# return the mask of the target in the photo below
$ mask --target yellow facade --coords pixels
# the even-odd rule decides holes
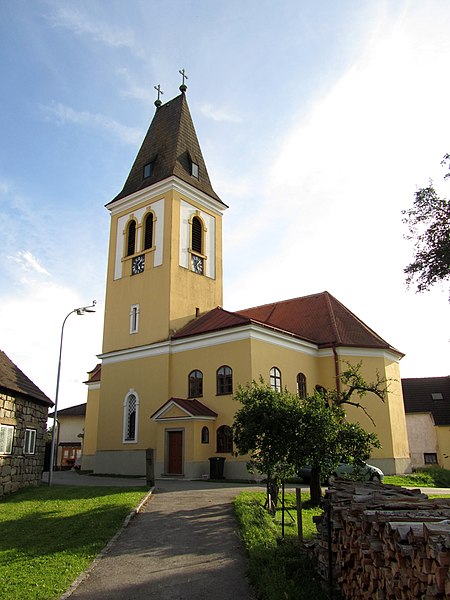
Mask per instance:
[[[368,395],[365,404],[376,426],[360,411],[349,408],[348,416],[379,435],[383,446],[372,458],[387,472],[403,472],[408,466],[408,448],[398,366],[399,354],[388,350],[332,348],[321,349],[317,344],[300,339],[286,332],[271,330],[255,323],[178,338],[172,334],[222,304],[222,213],[226,207],[211,193],[203,193],[201,185],[187,176],[172,176],[117,199],[108,205],[111,215],[103,346],[100,388],[89,385],[83,468],[90,468],[99,473],[145,474],[145,450],[156,448],[156,476],[175,475],[200,478],[209,472],[209,457],[225,457],[225,476],[247,478],[246,457],[235,457],[231,452],[218,452],[218,430],[223,426],[231,426],[238,406],[231,393],[217,394],[217,370],[225,366],[232,370],[233,390],[261,377],[268,381],[271,367],[281,370],[282,386],[296,394],[298,373],[306,375],[307,393],[313,393],[316,385],[336,389],[338,370],[345,368],[345,361],[355,364],[362,360],[362,374],[369,381],[375,379],[376,370],[383,376],[395,379],[385,402]],[[200,404],[189,404],[188,374],[197,370],[203,374],[203,391],[194,397]],[[145,219],[151,212],[154,224],[152,246],[146,248]],[[128,239],[131,221],[136,225],[136,241],[130,254]],[[194,240],[193,222],[201,223],[200,252]],[[141,261],[141,269],[133,270],[137,258]]]

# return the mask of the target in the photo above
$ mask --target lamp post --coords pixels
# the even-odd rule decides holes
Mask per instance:
[[[68,313],[62,324],[61,332],[59,356],[57,375],[54,410],[54,417],[52,433],[50,456],[50,464],[49,469],[48,486],[52,485],[54,461],[55,455],[55,444],[57,421],[57,411],[59,391],[62,352],[64,328],[66,322],[69,316],[74,313],[78,315],[82,315],[95,312],[96,299],[92,304],[84,307],[77,308]]]

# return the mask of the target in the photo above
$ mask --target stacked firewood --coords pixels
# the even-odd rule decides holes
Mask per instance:
[[[325,511],[323,516],[316,519],[319,536],[311,548],[323,579],[331,582],[329,567],[331,562],[333,583],[341,592],[344,597],[350,599],[433,599],[450,598],[450,499],[430,499],[419,491],[370,482],[364,483],[339,480],[326,492]],[[329,552],[329,539],[331,539],[331,552]]]

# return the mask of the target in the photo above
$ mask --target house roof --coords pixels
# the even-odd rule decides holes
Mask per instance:
[[[173,335],[174,339],[250,324],[255,324],[283,332],[318,345],[320,349],[335,346],[343,346],[388,349],[403,355],[377,334],[360,319],[329,293],[325,292],[259,306],[234,312],[230,312],[218,307],[190,323]]]
[[[0,387],[8,392],[12,392],[23,396],[32,401],[50,406],[53,406],[53,402],[14,364],[4,352],[0,350]]]
[[[153,119],[122,190],[109,204],[161,181],[171,176],[175,176],[191,185],[226,206],[220,199],[212,188],[188,106],[185,93],[181,94],[157,108]],[[143,178],[144,166],[149,163],[153,163],[151,176]],[[199,170],[198,178],[191,175],[191,162],[197,163]]]
[[[86,403],[82,403],[82,404],[77,405],[60,410],[58,410],[58,417],[63,416],[85,416],[86,414],[86,408],[87,404]],[[49,413],[48,417],[53,417],[54,413]]]
[[[153,418],[160,413],[164,412],[164,409],[168,408],[171,405],[177,405],[181,409],[193,417],[211,417],[215,418],[218,416],[216,412],[213,411],[205,405],[196,399],[191,399],[171,398],[155,411],[150,417]]]
[[[406,378],[402,379],[402,385],[405,410],[406,414],[417,413],[430,412],[433,416],[436,425],[450,425],[450,376],[444,376],[442,377],[414,378]]]
[[[87,373],[88,375],[88,379],[89,380],[82,382],[86,384],[96,382],[100,382],[101,380],[101,365],[99,362],[92,370]]]

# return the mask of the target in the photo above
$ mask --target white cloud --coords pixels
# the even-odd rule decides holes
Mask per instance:
[[[4,292],[0,294],[0,314],[1,348],[33,382],[52,399],[54,399],[61,329],[65,316],[76,307],[91,303],[89,298],[81,298],[72,290],[48,280],[23,280],[16,286],[13,294]],[[95,366],[96,359],[95,354],[100,349],[101,331],[101,310],[97,314],[80,317],[73,315],[67,321],[64,332],[60,393],[60,408],[83,402],[86,398],[86,389],[82,382],[86,379],[86,372]]]
[[[402,363],[402,375],[407,376],[439,375],[448,372],[448,331],[441,326],[448,321],[446,295],[439,288],[421,297],[405,290],[403,268],[410,259],[411,249],[403,239],[405,231],[401,221],[401,210],[411,204],[416,185],[426,184],[430,175],[438,169],[441,156],[448,150],[450,123],[447,118],[450,90],[442,73],[446,72],[448,37],[444,24],[435,27],[432,36],[427,29],[420,29],[421,11],[403,17],[392,27],[376,26],[364,53],[333,86],[323,98],[317,98],[309,114],[299,114],[286,135],[278,140],[276,158],[267,178],[259,186],[257,218],[247,227],[236,227],[231,252],[234,273],[231,291],[227,290],[227,308],[234,309],[321,291],[327,289],[391,343],[407,354]]]
[[[209,104],[204,104],[199,108],[204,116],[215,121],[224,122],[234,123],[238,123],[242,122],[241,117],[234,113],[223,108],[214,107]]]
[[[38,259],[29,251],[19,251],[14,258],[16,262],[22,265],[25,270],[29,270],[45,275],[49,275],[48,271],[40,264]]]
[[[63,124],[72,123],[102,130],[110,132],[125,143],[130,144],[135,146],[140,143],[142,135],[141,131],[135,128],[128,127],[104,115],[91,113],[87,111],[78,111],[64,104],[55,102],[48,106],[42,107],[46,114],[55,118],[57,122]]]
[[[61,27],[69,30],[78,35],[84,35],[89,37],[95,41],[110,47],[125,47],[140,55],[135,36],[132,30],[124,28],[122,25],[117,27],[107,24],[103,18],[93,19],[74,6],[74,3],[64,4],[60,2],[52,4],[52,11],[48,16],[50,23],[55,27]]]

